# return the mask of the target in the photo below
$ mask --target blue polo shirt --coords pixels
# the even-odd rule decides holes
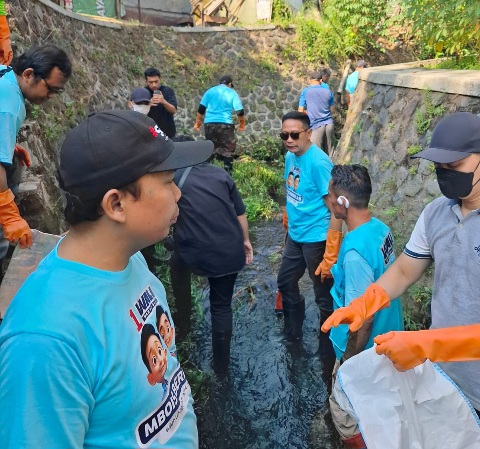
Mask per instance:
[[[327,87],[329,86],[322,83],[321,85],[312,85],[304,89],[303,90],[300,96],[299,103],[299,107],[305,108],[309,117],[312,130],[323,126],[333,124],[333,119],[329,108],[334,105],[334,99],[333,92]]]
[[[22,93],[17,81],[15,73],[11,70],[3,75],[0,79],[0,163],[5,164],[11,164],[13,157],[17,134],[26,117],[25,101]],[[8,67],[0,64],[0,72]]]
[[[204,123],[216,123],[233,124],[232,114],[233,110],[238,112],[244,108],[237,92],[224,84],[220,84],[207,90],[199,103],[206,108],[206,113]]]

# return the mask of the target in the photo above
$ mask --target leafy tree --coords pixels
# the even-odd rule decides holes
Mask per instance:
[[[420,40],[437,54],[447,54],[459,56],[463,56],[473,53],[480,53],[480,2],[476,0],[404,0],[403,8],[406,19],[410,20],[415,34]]]

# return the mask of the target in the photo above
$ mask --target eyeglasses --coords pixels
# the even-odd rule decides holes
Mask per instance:
[[[282,140],[285,141],[290,137],[294,140],[298,140],[300,136],[300,134],[304,132],[309,130],[311,128],[308,128],[299,132],[289,132],[291,133],[285,132],[281,132],[279,135]]]
[[[64,92],[64,89],[62,88],[52,88],[46,80],[45,78],[42,78],[46,85],[48,89],[48,92],[52,94],[60,94]]]

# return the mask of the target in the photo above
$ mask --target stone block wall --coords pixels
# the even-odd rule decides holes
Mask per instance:
[[[200,99],[206,89],[218,83],[219,77],[225,73],[231,74],[246,111],[247,131],[239,135],[239,147],[253,144],[267,135],[276,136],[280,130],[282,114],[297,108],[301,89],[308,84],[308,73],[322,64],[311,64],[292,50],[296,46],[294,30],[266,26],[258,28],[198,28],[192,29],[145,26],[105,19],[100,20],[67,12],[48,0],[10,0],[8,17],[12,34],[14,54],[20,54],[32,45],[48,42],[54,43],[65,49],[73,60],[73,74],[64,94],[40,107],[28,107],[27,118],[19,139],[32,154],[33,167],[25,172],[20,206],[24,215],[31,225],[44,231],[58,232],[62,226],[60,193],[55,178],[59,147],[67,130],[79,123],[91,112],[116,108],[125,108],[130,93],[134,88],[144,84],[143,71],[148,67],[158,67],[162,75],[162,82],[175,90],[178,101],[178,112],[175,117],[178,133],[193,134],[193,126]],[[339,83],[335,70],[330,83],[334,89]],[[201,131],[195,138],[204,138]]]

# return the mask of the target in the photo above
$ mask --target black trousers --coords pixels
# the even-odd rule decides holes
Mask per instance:
[[[175,325],[182,332],[188,332],[191,326],[190,321],[192,304],[191,285],[191,275],[196,273],[195,267],[189,266],[173,251],[170,261],[170,273],[173,293],[175,298],[175,304],[176,312],[173,318]],[[210,294],[209,296],[210,304],[212,332],[232,332],[232,299],[235,283],[238,273],[234,273],[221,276],[207,278],[210,286]]]
[[[322,260],[324,255],[326,243],[325,241],[309,243],[300,243],[295,241],[287,234],[282,260],[277,279],[278,288],[282,295],[283,301],[290,304],[296,304],[303,300],[299,287],[299,281],[307,269],[312,282],[315,296],[315,300],[319,307],[320,311],[320,328],[332,312],[333,310],[333,298],[330,293],[333,283],[332,279],[325,280],[322,284],[320,276],[315,276],[315,271]],[[322,359],[335,359],[334,349],[329,337],[329,333],[324,333],[319,331],[319,349]]]

